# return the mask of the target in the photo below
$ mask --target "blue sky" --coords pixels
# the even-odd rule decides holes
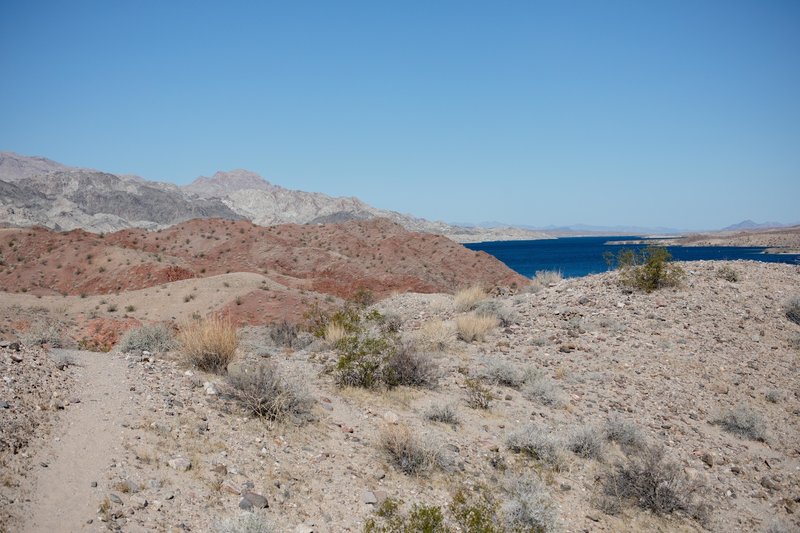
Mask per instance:
[[[578,223],[714,228],[747,219],[800,222],[800,1],[727,1],[367,2],[54,2],[5,0],[0,7],[0,149],[48,157],[65,163],[181,183],[218,171],[246,167],[285,187],[359,197],[376,206],[449,221],[496,221],[537,225]]]

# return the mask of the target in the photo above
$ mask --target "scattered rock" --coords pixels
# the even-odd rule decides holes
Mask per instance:
[[[362,501],[366,504],[376,504],[378,501],[376,495],[371,491],[364,491],[363,495],[362,496]]]
[[[267,499],[262,495],[252,492],[246,492],[242,494],[242,499],[250,503],[251,508],[262,509],[269,507]],[[240,506],[241,508],[241,501]]]
[[[181,457],[176,457],[168,461],[168,466],[176,470],[184,472],[189,470],[192,466],[191,460]]]

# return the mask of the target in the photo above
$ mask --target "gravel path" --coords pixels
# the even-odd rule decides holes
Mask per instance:
[[[120,355],[73,350],[53,350],[55,356],[68,356],[77,367],[75,371],[79,403],[70,405],[64,412],[62,427],[54,431],[48,444],[35,460],[35,470],[32,474],[35,489],[30,502],[26,504],[24,532],[89,531],[97,528],[96,510],[103,495],[91,485],[101,484],[108,468],[123,451],[121,421],[126,417],[126,399],[129,389],[126,363]]]

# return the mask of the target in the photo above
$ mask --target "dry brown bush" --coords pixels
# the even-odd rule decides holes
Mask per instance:
[[[470,313],[456,317],[455,321],[458,338],[466,342],[481,341],[485,339],[486,334],[495,328],[498,324],[497,318],[492,316],[478,315]]]
[[[455,295],[454,302],[454,309],[458,312],[466,312],[474,309],[478,303],[486,298],[486,293],[482,287],[475,285],[458,291]]]
[[[178,340],[181,346],[181,353],[189,364],[201,370],[220,373],[226,371],[228,365],[235,357],[238,344],[236,329],[230,319],[216,316],[212,316],[207,318],[185,322],[180,328],[178,335]]]

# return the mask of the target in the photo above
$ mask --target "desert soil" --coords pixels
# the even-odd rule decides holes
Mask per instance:
[[[384,498],[403,500],[403,510],[417,504],[447,506],[456,490],[482,485],[502,496],[514,476],[541,477],[558,516],[553,531],[796,531],[800,526],[800,392],[798,374],[800,327],[785,318],[784,303],[800,291],[800,268],[740,261],[686,263],[687,278],[681,287],[647,294],[623,292],[614,273],[558,281],[546,287],[493,298],[514,316],[507,326],[496,328],[482,341],[468,343],[449,336],[445,349],[426,352],[439,369],[438,384],[434,388],[400,387],[389,390],[338,388],[329,370],[337,352],[320,340],[298,350],[275,345],[263,326],[242,330],[238,366],[270,362],[290,382],[305,390],[312,403],[305,412],[275,424],[251,416],[225,392],[225,377],[187,367],[179,351],[164,354],[52,352],[48,360],[73,359],[48,392],[68,401],[38,412],[11,383],[0,384],[0,399],[12,404],[0,416],[28,409],[50,418],[33,429],[28,461],[6,454],[8,476],[2,488],[4,517],[8,531],[207,531],[243,513],[253,513],[277,524],[276,531],[305,532],[360,531]],[[563,443],[582,426],[599,429],[613,416],[635,424],[650,442],[663,446],[685,476],[703,485],[702,498],[712,511],[704,524],[679,512],[661,517],[628,505],[617,514],[605,514],[595,503],[600,481],[625,452],[609,441],[600,457],[586,459],[564,449],[565,465],[555,471],[508,448],[507,439],[515,430],[529,425]],[[425,344],[425,326],[440,319],[448,327],[458,315],[451,295],[405,293],[385,299],[375,309],[400,316],[402,335]],[[402,426],[439,451],[442,466],[418,477],[402,473],[380,447],[382,433]],[[521,371],[529,367],[545,377],[558,401],[547,404],[518,388],[491,382],[485,375],[498,362]],[[765,442],[740,437],[713,423],[721,413],[743,405],[765,422]],[[495,397],[487,411],[467,406],[467,378],[479,378]],[[428,421],[425,415],[432,405],[449,405],[458,413],[459,426]],[[1,351],[3,373],[13,377],[28,373],[7,348]],[[739,272],[739,281],[730,283],[717,274],[723,263]],[[25,347],[23,361],[35,357]]]

